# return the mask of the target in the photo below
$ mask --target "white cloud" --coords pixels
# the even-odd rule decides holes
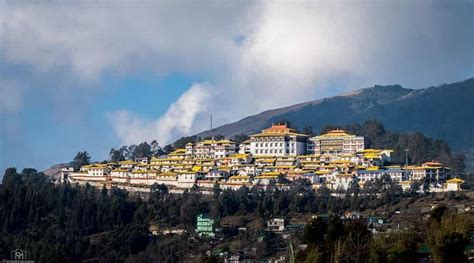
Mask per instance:
[[[468,2],[445,3],[434,1],[408,2],[294,1],[214,3],[210,1],[188,2],[159,2],[121,3],[84,1],[71,3],[50,2],[42,4],[4,2],[0,9],[0,57],[7,63],[31,65],[37,72],[49,72],[60,69],[87,81],[97,78],[108,72],[126,74],[132,71],[151,70],[164,75],[171,73],[208,75],[213,88],[195,85],[170,107],[166,114],[154,120],[146,120],[126,110],[111,115],[117,135],[126,143],[154,139],[169,141],[179,136],[191,133],[207,126],[198,121],[206,108],[213,108],[217,125],[266,109],[278,107],[335,94],[330,89],[336,87],[340,91],[366,87],[370,85],[399,83],[411,88],[420,88],[464,79],[472,74],[474,54],[473,16],[473,4]]]
[[[146,141],[156,140],[162,144],[170,143],[174,139],[179,136],[186,136],[203,128],[208,127],[204,121],[210,112],[208,106],[211,98],[212,88],[205,84],[193,84],[176,102],[171,105],[166,113],[156,120],[144,119],[136,115],[125,110],[109,113],[108,116],[112,123],[115,131],[123,143],[128,144],[134,144]]]
[[[37,3],[9,3],[0,8],[0,32],[2,36],[0,47],[9,62],[30,64],[43,71],[54,70],[60,68],[69,68],[74,73],[86,79],[93,79],[108,71],[121,72],[140,69],[155,70],[163,74],[176,71],[182,72],[201,71],[220,64],[223,53],[227,53],[224,58],[236,50],[233,38],[241,30],[240,19],[247,9],[246,5],[225,4],[218,7],[211,3],[201,5],[197,3],[147,2],[134,3],[120,2],[97,2],[83,1],[71,3],[49,2],[41,4]]]

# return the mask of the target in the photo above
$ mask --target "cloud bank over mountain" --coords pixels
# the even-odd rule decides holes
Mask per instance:
[[[164,115],[150,118],[126,109],[105,113],[116,136],[124,143],[135,143],[156,138],[161,144],[169,143],[178,137],[208,128],[209,113],[213,113],[215,124],[222,124],[264,110],[374,85],[397,83],[409,88],[419,88],[464,79],[474,74],[474,57],[473,2],[467,1],[374,2],[335,1],[307,2],[230,2],[217,4],[211,1],[189,2],[154,2],[124,3],[79,1],[65,3],[56,1],[25,3],[1,1],[0,8],[0,72],[6,72],[11,65],[24,68],[36,78],[46,78],[50,81],[60,74],[62,92],[93,91],[104,76],[121,76],[147,70],[164,76],[171,74],[196,75],[200,78],[171,105]],[[37,87],[26,85],[20,89],[23,79],[9,73],[0,83],[0,92],[14,98],[0,108],[6,115],[23,107],[21,94]]]

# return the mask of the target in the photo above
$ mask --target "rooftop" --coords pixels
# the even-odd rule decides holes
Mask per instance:
[[[295,129],[290,128],[285,124],[274,124],[270,127],[262,130],[262,133],[251,135],[251,137],[273,136],[284,136],[288,135],[301,136],[306,136],[308,135],[298,133]]]

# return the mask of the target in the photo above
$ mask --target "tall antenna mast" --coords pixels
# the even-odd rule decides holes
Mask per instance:
[[[210,115],[210,128],[212,131],[213,127],[213,123],[212,116],[212,112]]]
[[[214,134],[212,132],[213,127],[212,118],[212,112],[210,115],[210,124],[211,134]],[[212,141],[213,144],[214,142],[214,135],[212,135],[211,139]]]
[[[405,161],[405,166],[408,166],[408,153],[409,149],[407,147],[405,150],[405,159],[406,163]]]

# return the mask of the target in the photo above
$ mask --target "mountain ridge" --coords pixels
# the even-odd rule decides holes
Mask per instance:
[[[403,132],[421,132],[431,137],[446,140],[454,150],[467,152],[474,149],[474,86],[474,78],[469,78],[463,81],[420,89],[411,89],[405,88],[400,85],[376,85],[336,96],[309,101],[261,112],[241,119],[241,120],[198,133],[197,137],[206,137],[221,134],[227,137],[231,137],[240,134],[250,134],[258,131],[280,120],[287,120],[300,129],[307,125],[311,125],[315,132],[319,132],[325,125],[342,125],[362,122],[369,119],[376,119],[383,123],[387,129]]]

